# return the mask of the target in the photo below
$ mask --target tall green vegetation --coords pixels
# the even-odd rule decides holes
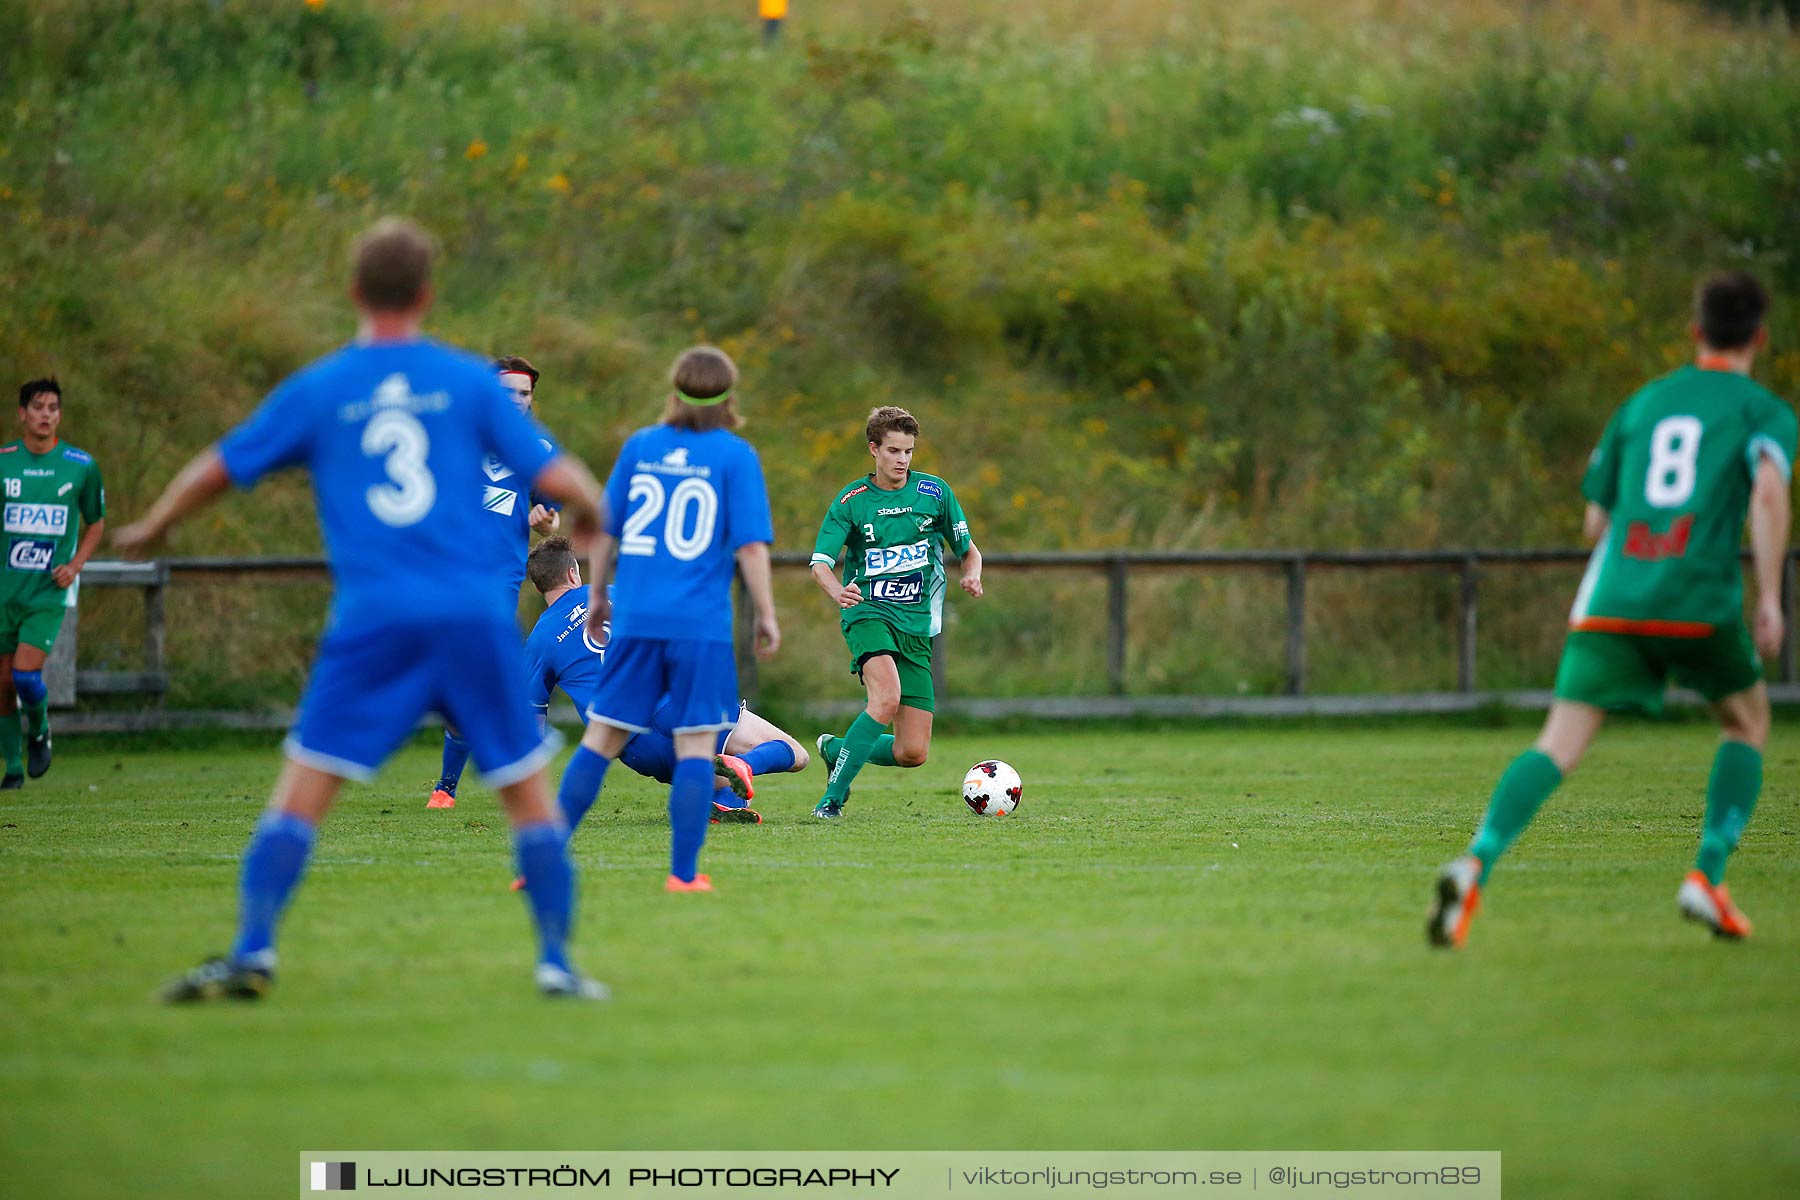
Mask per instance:
[[[1800,57],[1782,21],[1713,22],[1689,6],[1633,5],[1279,5],[1250,23],[1225,4],[1140,5],[1141,33],[1009,20],[998,2],[962,16],[832,16],[814,33],[799,8],[785,43],[765,53],[750,24],[698,3],[469,6],[183,0],[1,0],[0,372],[19,379],[54,367],[70,385],[68,433],[102,456],[116,513],[134,513],[173,468],[293,367],[348,335],[342,249],[374,214],[404,210],[432,226],[447,248],[436,328],[453,341],[530,356],[545,368],[544,417],[571,447],[604,466],[623,434],[652,415],[668,358],[691,340],[715,340],[738,357],[786,548],[808,543],[822,498],[864,465],[855,431],[869,405],[901,402],[926,421],[922,466],[954,479],[987,548],[1305,544],[1401,546],[1570,541],[1576,472],[1606,414],[1637,382],[1682,360],[1688,287],[1705,267],[1751,266],[1781,293],[1764,380],[1790,396],[1799,391]],[[184,532],[180,552],[301,551],[316,544],[302,490],[292,486]]]

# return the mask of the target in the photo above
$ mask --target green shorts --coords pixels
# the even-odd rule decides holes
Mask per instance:
[[[883,655],[892,656],[898,670],[901,689],[901,705],[934,713],[935,699],[931,668],[931,643],[928,637],[894,630],[884,619],[866,619],[846,626],[843,631],[851,656],[851,672],[861,677],[863,666],[869,659]]]
[[[22,644],[38,647],[48,655],[57,637],[66,607],[65,590],[45,590],[33,596],[0,602],[0,654],[12,654]]]
[[[1610,711],[1639,711],[1651,714],[1661,712],[1664,690],[1669,680],[1694,690],[1711,703],[1752,687],[1763,678],[1761,662],[1746,627],[1740,621],[1719,626],[1706,637],[1686,638],[1573,630],[1567,637],[1554,687],[1556,698],[1584,703]]]

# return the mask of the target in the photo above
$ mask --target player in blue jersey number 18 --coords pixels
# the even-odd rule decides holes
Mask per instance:
[[[485,361],[423,338],[420,328],[430,301],[431,240],[412,223],[388,218],[357,243],[353,292],[360,319],[358,339],[285,380],[250,418],[185,466],[144,517],[114,538],[123,552],[141,553],[181,520],[235,484],[247,488],[277,469],[300,466],[309,472],[335,587],[331,612],[286,748],[287,762],[243,858],[238,933],[229,953],[208,959],[160,993],[167,1002],[260,998],[274,983],[276,926],[310,859],[318,830],[345,778],[369,779],[428,712],[439,712],[467,733],[476,765],[496,788],[513,829],[517,862],[539,938],[535,984],[546,995],[602,1000],[606,988],[576,972],[567,955],[576,884],[565,829],[551,804],[543,770],[557,744],[542,734],[528,701],[515,610],[501,596],[506,567],[487,551],[479,492],[465,484],[490,456],[544,494],[564,502],[578,535],[596,530],[600,498],[594,478],[580,462],[558,451],[508,399]]]
[[[742,423],[735,405],[736,368],[727,355],[713,347],[697,347],[677,358],[662,423],[635,433],[624,445],[606,486],[607,523],[594,551],[587,630],[598,645],[611,621],[610,640],[586,713],[589,724],[565,771],[557,799],[572,830],[596,800],[607,769],[632,736],[651,729],[657,710],[667,703],[675,750],[670,796],[671,868],[664,887],[675,892],[711,890],[710,879],[696,870],[711,807],[717,737],[736,725],[740,708],[733,645],[732,580],[740,570],[754,607],[759,654],[771,656],[781,643],[770,581],[772,526],[765,482],[755,450],[731,430]],[[608,599],[617,548],[617,603]]]

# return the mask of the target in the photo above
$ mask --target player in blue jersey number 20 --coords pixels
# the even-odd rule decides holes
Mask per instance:
[[[729,357],[713,347],[697,347],[678,357],[662,423],[628,438],[606,486],[606,526],[594,549],[587,629],[598,645],[610,619],[611,637],[586,714],[589,724],[565,771],[557,799],[571,831],[596,800],[606,770],[632,736],[647,731],[666,696],[676,755],[669,801],[672,843],[668,891],[710,891],[710,880],[696,870],[710,815],[717,734],[734,727],[739,713],[731,590],[734,568],[741,569],[754,609],[759,654],[772,656],[781,642],[771,589],[769,550],[773,535],[766,487],[757,454],[733,429],[741,423],[732,394],[738,375]],[[617,604],[607,597],[617,547]]]
[[[361,320],[358,339],[285,380],[250,418],[187,464],[143,518],[114,539],[124,552],[142,552],[182,519],[233,485],[247,488],[272,471],[297,466],[309,471],[335,588],[331,612],[286,748],[287,762],[241,864],[239,933],[228,955],[209,959],[162,991],[171,1002],[263,996],[273,985],[276,925],[311,856],[317,830],[345,778],[368,779],[431,710],[440,713],[466,733],[476,765],[497,789],[513,829],[519,869],[540,938],[536,984],[547,995],[604,999],[605,987],[574,972],[565,948],[574,905],[574,872],[564,827],[551,806],[543,769],[557,745],[541,733],[528,699],[515,611],[501,599],[506,564],[487,551],[479,492],[465,485],[489,455],[567,508],[574,532],[589,536],[598,526],[599,489],[586,467],[541,438],[541,431],[515,408],[485,361],[421,337],[421,322],[430,302],[431,240],[411,222],[389,219],[376,224],[357,244],[353,293]]]

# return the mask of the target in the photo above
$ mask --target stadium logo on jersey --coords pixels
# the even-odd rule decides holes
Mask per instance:
[[[55,543],[50,541],[34,540],[20,540],[12,543],[8,563],[10,569],[26,571],[48,571],[52,568],[55,551]]]
[[[872,580],[870,599],[898,604],[919,604],[923,597],[924,585],[922,572],[915,572],[901,577],[889,577]]]
[[[840,499],[839,503],[846,503],[852,498],[860,494],[869,490],[869,484],[862,484],[844,494]]]
[[[927,480],[921,480],[916,483],[917,492],[921,495],[942,498],[943,492],[941,485],[933,481]]]
[[[903,507],[881,508],[877,510],[877,516],[883,517],[903,515],[914,511],[912,506]]]
[[[920,541],[910,545],[890,548],[873,547],[865,551],[865,575],[870,577],[901,574],[924,569],[929,563],[930,550],[928,541]]]
[[[489,485],[484,488],[483,508],[488,511],[505,516],[514,515],[517,492]]]
[[[484,458],[483,465],[484,472],[491,481],[498,482],[511,476],[514,472],[502,463],[496,456],[489,455]]]
[[[13,502],[5,504],[3,526],[5,533],[60,537],[66,533],[69,519],[68,505]]]

